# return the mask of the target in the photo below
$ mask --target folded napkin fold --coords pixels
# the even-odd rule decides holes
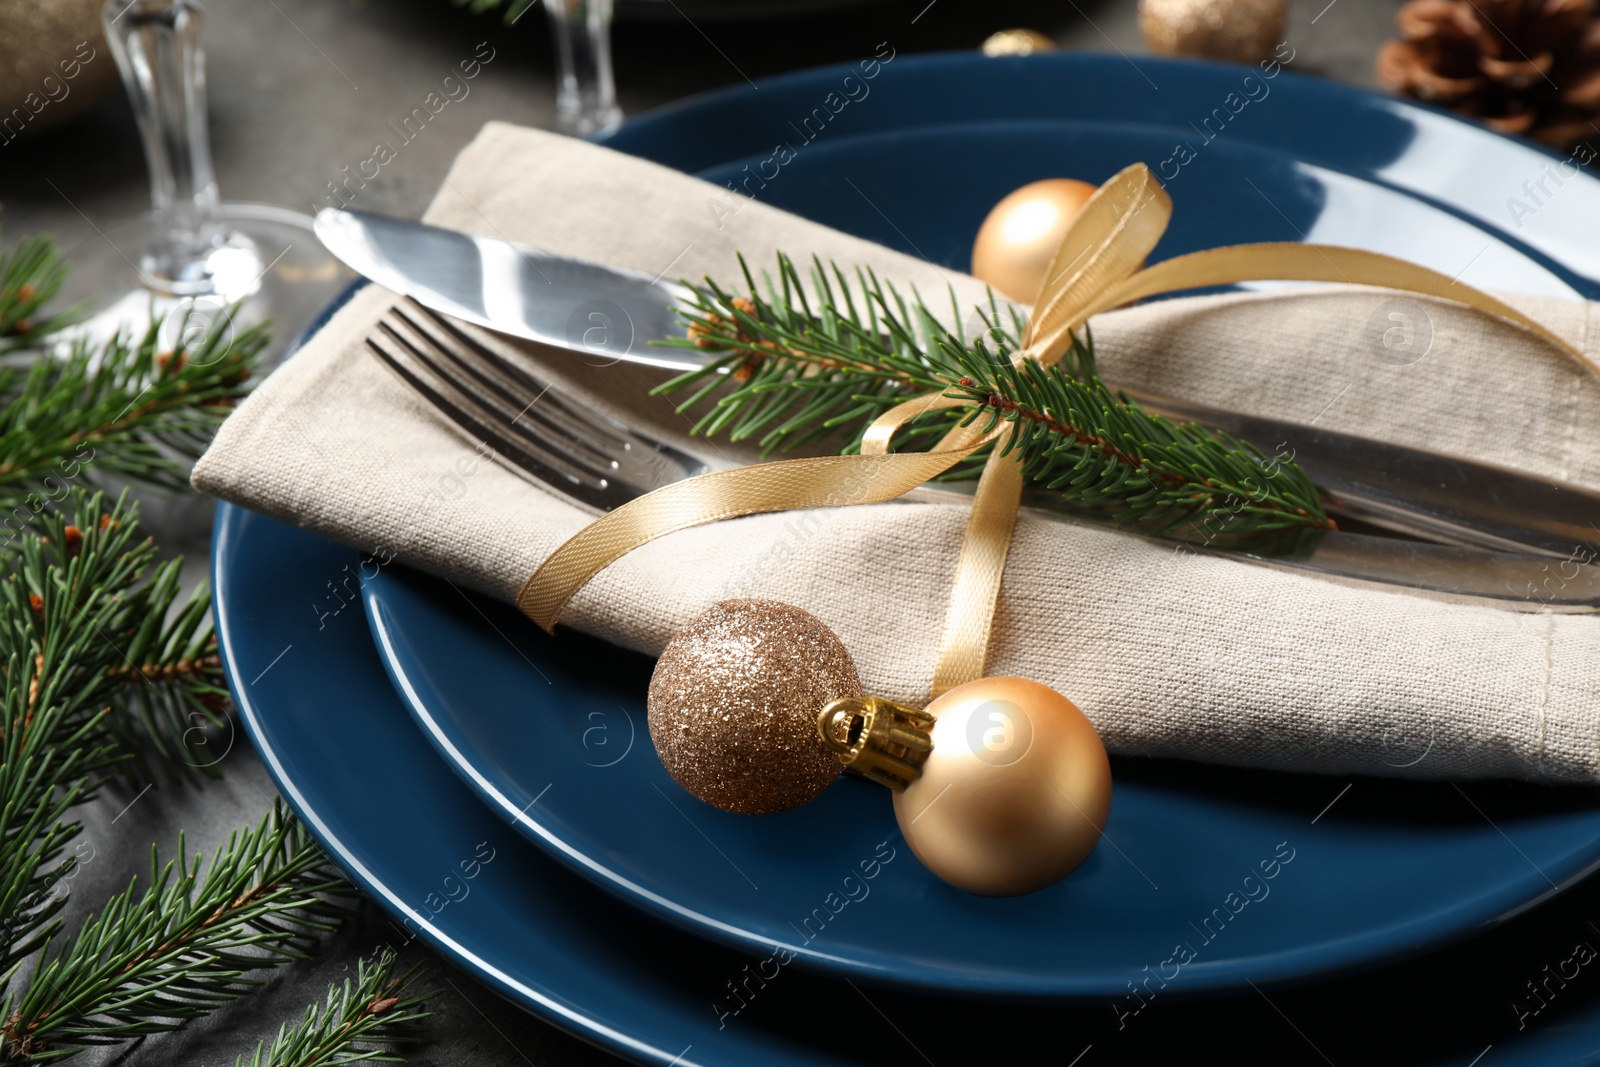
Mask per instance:
[[[1472,606],[1265,567],[1024,513],[1017,525],[990,647],[989,673],[1030,677],[1065,692],[1087,712],[1112,751],[1307,771],[1600,782],[1600,619]],[[1101,316],[1093,323],[1102,370],[1116,384],[1431,448],[1600,488],[1600,388],[1570,362],[1514,327],[1444,303],[1368,289],[1333,288],[1168,300]],[[197,488],[364,550],[376,550],[509,602],[542,559],[593,516],[484,459],[362,348],[393,294],[368,286],[230,416],[193,475]],[[835,629],[855,655],[867,691],[910,703],[926,700],[966,516],[964,504],[897,503],[743,518],[669,535],[616,563],[576,596],[564,623],[651,654],[696,613],[730,595],[771,597],[807,608]],[[649,273],[738,281],[737,252],[759,267],[780,251],[871,268],[898,283],[976,303],[984,291],[975,280],[801,219],[688,176],[598,146],[493,123],[459,156],[426,221]],[[553,388],[694,451],[753,461],[748,450],[687,438],[688,421],[646,391],[663,373],[630,365],[590,366],[578,356],[485,337],[532,360]],[[1507,298],[1591,356],[1600,354],[1582,301]],[[1432,331],[1425,357],[1400,366],[1378,342],[1397,300],[1416,328]]]

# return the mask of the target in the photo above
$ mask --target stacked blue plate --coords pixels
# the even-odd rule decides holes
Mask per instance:
[[[1133,1060],[1270,1043],[1274,1059],[1379,1057],[1467,1063],[1493,1045],[1494,1063],[1577,1063],[1600,1057],[1600,991],[1585,993],[1575,942],[1600,942],[1582,915],[1582,892],[1453,949],[1579,880],[1600,862],[1600,805],[1593,790],[1326,779],[1123,759],[1105,841],[1082,869],[1052,890],[1008,902],[970,898],[933,879],[909,856],[882,795],[849,781],[798,811],[759,820],[725,814],[694,801],[668,778],[645,738],[643,701],[650,662],[579,635],[543,636],[512,610],[415,573],[388,568],[364,581],[364,604],[319,619],[305,611],[356,553],[226,505],[214,538],[219,632],[243,720],[283,791],[346,870],[395,915],[397,937],[421,937],[492,987],[559,1025],[640,1062],[687,1064],[953,1062],[1048,1040],[1065,1064],[1080,1055]],[[1506,199],[1557,162],[1548,154],[1432,111],[1272,70],[1081,55],[1002,59],[898,56],[865,82],[858,67],[813,71],[706,97],[630,121],[606,143],[727,184],[764,172],[763,201],[960,270],[984,212],[1010,189],[1045,176],[1100,180],[1138,159],[1162,174],[1175,201],[1175,220],[1155,259],[1240,241],[1310,239],[1392,252],[1485,288],[1600,297],[1600,255],[1582,224],[1600,216],[1600,181],[1573,175],[1534,214],[1507,213]],[[848,74],[857,88],[842,111],[823,106]],[[1267,861],[1277,876],[1245,894],[1242,880]],[[780,142],[793,156],[773,172]],[[1362,979],[1338,975],[1384,963]]]

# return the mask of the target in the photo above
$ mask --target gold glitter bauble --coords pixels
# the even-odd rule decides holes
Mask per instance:
[[[101,15],[104,0],[3,0],[0,4],[0,143],[45,129],[73,117],[100,98],[118,80],[118,71],[103,34]]]
[[[925,711],[934,717],[932,747],[919,776],[893,798],[897,821],[908,844],[921,862],[946,882],[980,896],[1011,896],[1033,892],[1059,881],[1082,863],[1098,841],[1110,808],[1112,784],[1108,756],[1096,729],[1073,703],[1049,687],[1020,678],[988,677],[953,688],[935,699]]]
[[[1055,50],[1057,46],[1053,39],[1035,30],[1023,28],[1001,30],[993,34],[984,41],[979,50],[986,56],[993,57],[1027,55]]]
[[[737,599],[720,602],[694,619],[671,640],[658,661],[648,690],[649,732],[664,766],[676,781],[700,799],[728,811],[756,814],[784,811],[812,800],[840,774],[840,762],[819,743],[816,724],[819,712],[832,699],[863,695],[852,657],[835,634],[810,613],[775,600]]]
[[[1097,187],[1085,182],[1068,179],[1051,179],[1031,183],[1006,196],[993,208],[980,227],[972,251],[971,273],[1005,296],[1021,302],[1031,302],[1037,296],[1049,265],[1068,227]]]
[[[1139,0],[1139,24],[1148,46],[1156,53],[1196,56],[1243,63],[1256,63],[1272,57],[1276,45],[1283,40],[1287,19],[1287,0]]]

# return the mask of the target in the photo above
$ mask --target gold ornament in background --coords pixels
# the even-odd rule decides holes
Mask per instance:
[[[1277,44],[1283,40],[1287,19],[1287,0],[1139,0],[1139,26],[1148,45],[1155,53],[1194,56],[1244,63],[1256,63],[1271,57]]]
[[[983,221],[973,245],[971,273],[1001,294],[1019,302],[1032,302],[1038,293],[1051,260],[1074,217],[1098,187],[1085,182],[1068,179],[1050,179],[1023,186],[1001,200]]]
[[[835,700],[818,717],[818,734],[850,772],[895,789],[894,808],[900,831],[918,859],[942,880],[965,891],[984,896],[1016,896],[1043,889],[1072,873],[1094,849],[1110,809],[1112,782],[1107,752],[1095,728],[1073,703],[1045,685],[1019,678],[985,677],[948,690],[921,711],[874,698]]]
[[[648,691],[648,729],[664,766],[677,782],[703,801],[725,810],[754,815],[792,809],[814,798],[840,775],[840,764],[816,736],[818,710],[836,698],[862,695],[861,685],[849,652],[826,625],[804,610],[777,601],[735,598],[712,606],[675,635],[658,660]]]
[[[102,0],[0,0],[0,144],[41,131],[70,119],[98,100],[119,79],[116,64],[106,44],[101,23]]]
[[[1027,55],[1056,50],[1057,46],[1051,38],[1038,31],[1024,28],[1014,28],[996,32],[986,39],[981,46],[981,52],[986,56],[993,57]]]

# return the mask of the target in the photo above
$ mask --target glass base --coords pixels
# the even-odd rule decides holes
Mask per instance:
[[[160,294],[177,297],[192,296],[213,296],[229,303],[251,296],[260,286],[266,262],[256,242],[231,224],[224,221],[208,227],[205,233],[178,238],[157,250],[147,251],[138,257],[137,269],[142,286]]]
[[[288,348],[356,276],[328,253],[313,233],[311,217],[285,209],[255,204],[226,204],[220,209],[217,238],[208,242],[201,269],[188,271],[175,286],[152,269],[142,250],[159,247],[165,232],[153,215],[141,216],[111,227],[67,253],[72,267],[60,305],[80,304],[85,315],[81,324],[64,333],[64,339],[83,337],[100,343],[120,330],[141,335],[157,317],[172,334],[162,347],[195,346],[210,330],[223,324],[228,307],[242,301],[233,329],[266,322],[272,337],[257,366],[262,377],[281,361]],[[137,488],[143,524],[166,549],[204,550],[216,501],[191,493],[172,493],[144,486]],[[92,474],[90,479],[113,495],[124,487],[116,478]]]
[[[121,329],[144,330],[158,317],[174,331],[173,343],[186,338],[192,347],[197,333],[222,320],[225,309],[242,301],[235,328],[268,322],[272,338],[260,364],[262,374],[274,367],[297,336],[356,276],[327,252],[313,233],[311,217],[287,209],[255,204],[226,204],[221,207],[214,233],[196,256],[179,265],[170,254],[149,253],[170,243],[170,236],[154,215],[140,216],[108,228],[67,253],[73,268],[62,294],[62,303],[83,305],[86,319],[71,333],[101,340]]]
[[[581,137],[612,130],[621,123],[623,116],[620,106],[613,102],[604,104],[592,98],[585,98],[575,90],[558,92],[556,110],[556,127],[559,132],[572,136]]]

